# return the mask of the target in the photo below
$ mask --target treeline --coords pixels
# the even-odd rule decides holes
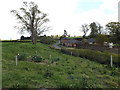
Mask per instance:
[[[83,36],[84,38],[87,37],[87,36],[86,36],[89,31],[90,33],[88,36],[88,37],[93,38],[95,38],[99,41],[102,42],[102,40],[105,41],[112,42],[116,44],[120,44],[120,32],[119,27],[120,29],[120,23],[118,22],[108,22],[110,23],[106,24],[106,28],[104,29],[102,25],[99,25],[101,24],[97,22],[93,22],[89,24],[83,24],[80,29],[80,31],[81,31],[85,34]]]

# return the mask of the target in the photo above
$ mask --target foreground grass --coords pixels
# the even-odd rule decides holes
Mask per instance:
[[[3,88],[118,88],[119,84],[118,82],[119,80],[118,75],[119,77],[120,73],[118,70],[119,69],[114,67],[112,68],[108,67],[110,66],[100,64],[95,62],[89,61],[89,60],[77,57],[71,56],[64,54],[63,54],[59,51],[49,48],[49,46],[44,44],[39,43],[35,45],[33,45],[30,43],[20,43],[14,42],[16,43],[8,42],[10,43],[4,42],[2,45],[2,69],[3,83]],[[19,53],[25,53],[27,56],[28,57],[32,55],[36,54],[36,53],[44,58],[45,63],[39,63],[24,61],[19,61],[17,67],[15,64],[15,55]],[[51,63],[52,60],[56,60],[54,59],[58,59],[60,60],[53,63]],[[51,54],[51,59],[50,57]]]

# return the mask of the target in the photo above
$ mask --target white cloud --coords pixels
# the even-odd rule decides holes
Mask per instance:
[[[82,12],[78,13],[76,12],[78,3],[79,2],[85,1],[86,2],[90,0],[33,0],[39,7],[43,12],[48,13],[48,17],[50,18],[50,22],[46,24],[48,24],[53,27],[53,31],[52,29],[51,31],[46,33],[47,35],[56,34],[63,34],[64,29],[66,29],[68,32],[68,34],[76,35],[80,35],[83,33],[80,33],[79,29],[81,25],[81,24],[88,23],[88,24],[94,21],[100,22],[103,26],[104,25],[108,22],[112,21],[116,21],[118,20],[117,17],[118,17],[117,12],[117,4],[119,0],[100,0],[99,1],[103,1],[103,3],[99,8],[90,10],[90,11],[85,12],[81,13]],[[1,19],[0,26],[1,24],[0,34],[0,38],[5,39],[11,39],[9,38],[15,39],[20,37],[21,35],[18,34],[16,30],[12,27],[17,24],[15,18],[10,14],[10,10],[15,9],[17,9],[22,6],[22,3],[24,0],[2,0],[0,4],[0,11],[2,12],[0,16],[0,21]],[[114,13],[108,13],[105,11],[109,11]],[[92,2],[94,1],[98,1],[98,0],[92,0]],[[32,1],[30,0],[25,0],[27,1]]]

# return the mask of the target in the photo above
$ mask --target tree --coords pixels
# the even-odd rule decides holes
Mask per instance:
[[[110,32],[109,33],[112,38],[111,38],[114,43],[120,43],[119,39],[120,41],[120,22],[110,22],[106,25],[106,29]]]
[[[105,42],[109,42],[109,38],[105,35],[101,35],[103,34],[99,35],[98,35],[96,39],[97,43],[101,44],[102,46],[104,43]]]
[[[38,9],[38,5],[37,5],[33,2],[28,2],[30,3],[26,2],[23,2],[23,5],[21,9],[20,7],[20,12],[16,11],[17,10],[12,10],[11,13],[12,13],[16,16],[19,21],[18,24],[19,22],[20,26],[16,26],[16,29],[17,27],[20,31],[20,33],[24,33],[26,31],[31,35],[32,43],[35,44],[36,44],[37,40],[37,36],[48,30],[50,27],[44,26],[43,25],[44,23],[49,21],[48,17],[47,19],[47,14],[44,13]]]
[[[82,36],[86,37],[86,35],[89,30],[89,25],[85,24],[84,23],[81,27],[81,31],[85,34]]]
[[[102,27],[100,24],[101,23],[97,23],[98,33],[98,34],[102,34],[103,25]]]
[[[97,35],[102,34],[102,28],[103,28],[98,22],[94,22],[89,25],[91,30],[90,36],[92,37],[96,37]]]

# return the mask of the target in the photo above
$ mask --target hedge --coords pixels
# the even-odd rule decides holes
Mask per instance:
[[[0,41],[1,42],[20,42],[24,43],[28,42],[32,42],[32,40],[4,40]],[[40,40],[37,40],[37,42],[40,42]]]
[[[109,66],[110,62],[110,57],[112,54],[113,60],[113,65],[118,66],[120,67],[120,60],[119,62],[120,55],[106,52],[95,51],[86,49],[79,49],[67,48],[63,48],[60,50],[64,53],[71,55],[71,53],[72,51],[72,55],[75,56],[76,56],[88,59],[92,61],[94,61],[104,64],[108,64]]]
[[[56,42],[53,38],[49,37],[41,37],[40,42],[46,44],[52,44]]]

